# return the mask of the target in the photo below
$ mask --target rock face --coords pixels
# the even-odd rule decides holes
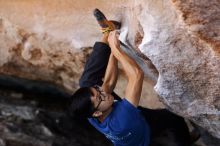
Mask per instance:
[[[26,0],[8,1],[0,0],[0,72],[4,74],[17,76],[31,79],[48,81],[59,85],[69,91],[73,91],[78,85],[78,79],[83,69],[84,64],[94,42],[102,36],[98,31],[99,28],[91,13],[94,8],[100,8],[109,18],[122,21],[122,26],[120,38],[129,47],[133,49],[134,58],[139,62],[145,72],[146,78],[146,85],[143,90],[147,96],[157,96],[152,92],[154,84],[156,91],[160,98],[167,107],[174,112],[191,120],[202,127],[215,137],[220,139],[220,93],[219,89],[220,83],[220,59],[219,55],[220,47],[220,0],[207,1],[191,0],[186,1],[180,0],[150,0],[128,1],[123,0],[97,1],[89,2],[85,0],[78,1],[72,0],[54,1],[46,0],[30,1]],[[141,104],[149,107],[151,104],[143,102],[151,101],[144,97]],[[118,90],[125,85],[119,85]],[[212,145],[210,141],[209,146]]]
[[[164,103],[170,107],[175,112],[192,120],[206,129],[214,136],[220,138],[220,94],[219,90],[220,80],[219,70],[220,66],[219,50],[220,22],[220,1],[213,1],[207,5],[208,1],[204,1],[200,3],[193,1],[186,2],[176,0],[165,3],[161,1],[156,4],[154,3],[150,3],[142,8],[141,14],[139,18],[140,24],[143,28],[145,34],[142,42],[140,46],[141,51],[152,61],[159,73],[159,75],[155,89],[162,99]],[[151,19],[148,21],[144,20],[143,17]],[[148,23],[148,27],[146,27],[146,23]]]

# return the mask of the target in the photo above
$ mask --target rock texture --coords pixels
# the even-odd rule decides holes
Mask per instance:
[[[220,14],[220,8],[220,1],[213,1],[207,5],[208,1],[199,3],[198,1],[190,1],[186,2],[176,0],[167,2],[161,1],[156,4],[154,3],[150,3],[146,6],[142,7],[142,12],[139,18],[140,23],[144,30],[144,37],[140,47],[143,53],[152,61],[159,73],[159,75],[155,89],[163,100],[165,104],[169,106],[173,111],[192,120],[206,129],[214,136],[220,138],[220,101],[220,96],[219,87],[220,81],[219,68],[220,60],[218,51],[219,49],[219,42]],[[147,17],[151,20],[147,21],[150,27],[146,27],[146,22],[142,17]],[[214,36],[210,34],[216,34]]]
[[[86,0],[64,0],[62,1],[56,0],[52,2],[48,0],[26,0],[8,1],[0,0],[0,72],[9,75],[13,75],[30,79],[49,81],[61,86],[70,92],[75,90],[78,85],[77,81],[82,70],[83,65],[89,53],[94,42],[100,38],[101,34],[97,31],[99,28],[91,13],[94,8],[99,7],[109,18],[122,21],[122,26],[120,38],[128,47],[134,49],[129,51],[142,67],[145,72],[146,78],[146,85],[143,89],[148,97],[143,98],[142,104],[149,107],[156,108],[151,105],[156,102],[144,103],[150,101],[149,96],[157,97],[153,91],[153,86],[163,102],[170,110],[191,120],[206,130],[214,137],[220,139],[220,93],[219,89],[220,83],[220,59],[219,55],[220,47],[220,0],[214,0],[210,1],[206,0],[189,0],[185,1],[181,0],[126,0],[95,1],[89,2]],[[211,140],[207,140],[209,145],[217,145]],[[119,86],[117,90],[124,86],[124,80],[123,84]]]

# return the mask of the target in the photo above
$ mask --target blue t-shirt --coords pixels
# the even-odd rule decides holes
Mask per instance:
[[[91,124],[98,130],[102,133],[110,140],[111,140],[114,145],[115,146],[149,146],[150,131],[149,127],[144,118],[141,114],[140,111],[125,99],[121,100],[123,101],[118,101],[113,104],[113,109],[111,113],[105,118],[103,122],[99,122],[98,119],[94,118],[90,118],[88,119]]]

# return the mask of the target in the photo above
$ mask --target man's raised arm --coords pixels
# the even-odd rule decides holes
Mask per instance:
[[[138,106],[141,94],[143,81],[144,76],[143,72],[136,62],[130,57],[120,48],[120,44],[118,38],[118,33],[115,31],[111,31],[113,32],[110,32],[108,40],[110,48],[111,48],[112,52],[112,53],[115,57],[122,65],[128,79],[128,83],[126,88],[125,97],[130,103],[137,107]]]
[[[111,52],[111,55],[110,55],[107,67],[104,78],[104,81],[102,87],[104,91],[111,94],[113,91],[116,85],[118,77],[118,62],[114,55]]]

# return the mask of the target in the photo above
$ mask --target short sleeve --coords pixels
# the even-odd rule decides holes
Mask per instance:
[[[116,127],[122,130],[126,129],[130,127],[133,127],[137,122],[138,124],[138,120],[140,120],[140,113],[138,109],[125,99],[123,99],[115,108],[113,112],[113,115],[111,121],[112,127]]]

